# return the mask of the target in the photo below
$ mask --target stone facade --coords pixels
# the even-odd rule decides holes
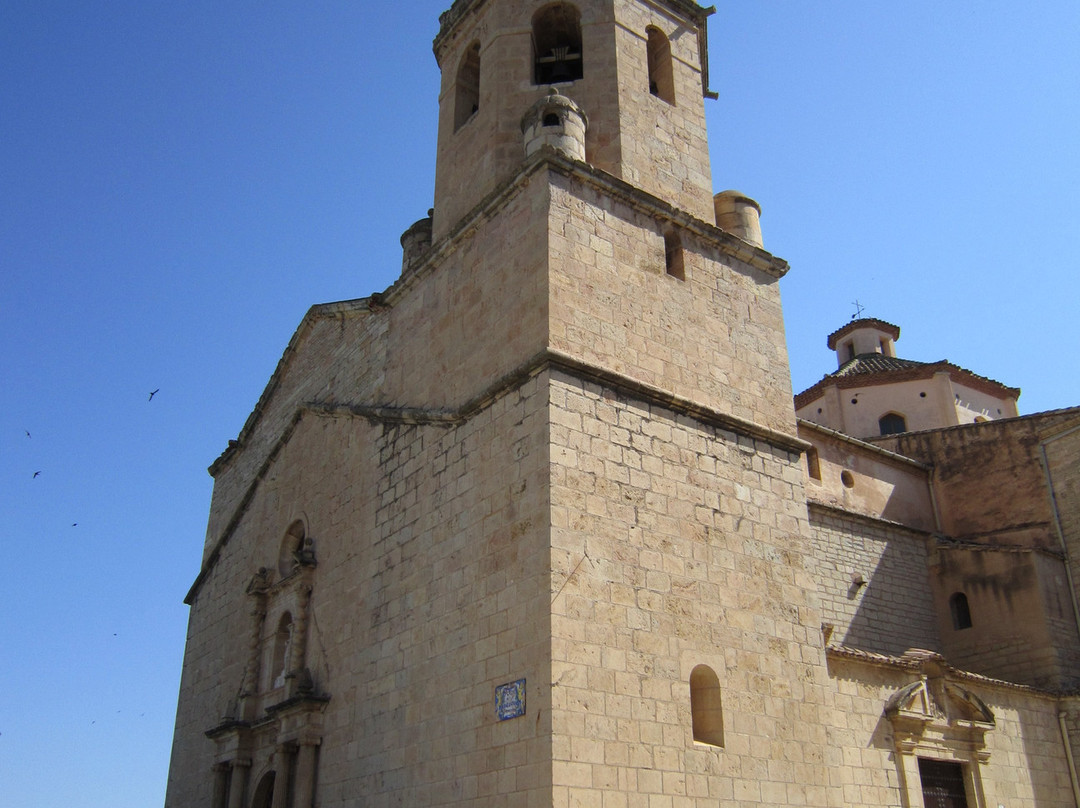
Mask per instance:
[[[945,430],[871,443],[795,418],[778,287],[788,265],[762,249],[754,202],[732,191],[713,200],[704,129],[706,10],[687,0],[585,0],[577,4],[519,0],[458,0],[443,18],[434,49],[443,72],[435,207],[405,233],[402,276],[382,294],[310,309],[241,433],[210,468],[215,481],[202,566],[187,597],[191,612],[166,805],[256,808],[484,806],[490,808],[674,808],[923,804],[921,758],[955,773],[972,806],[1068,805],[1074,797],[1069,762],[1080,731],[1074,699],[1077,642],[1071,564],[1079,534],[1076,412],[999,428],[994,440]],[[987,635],[948,622],[956,587],[967,587],[975,615],[1034,626],[1006,663],[981,649]],[[1010,535],[1027,542],[1008,556],[965,497],[1001,489],[1022,478]],[[993,443],[1015,461],[979,488],[956,454]],[[990,559],[1016,578],[1009,584],[969,569]]]

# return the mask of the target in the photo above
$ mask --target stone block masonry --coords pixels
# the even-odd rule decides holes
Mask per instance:
[[[733,799],[735,804],[830,804],[823,751],[827,744],[828,698],[812,560],[805,544],[806,518],[798,456],[594,384],[558,374],[551,384],[552,693],[554,805],[649,806],[657,801],[690,808]],[[720,676],[727,741],[722,749],[693,741],[689,676],[697,665],[707,665]]]
[[[810,505],[811,528],[824,621],[830,628],[830,643],[888,655],[900,655],[912,648],[941,651],[936,610],[929,579],[927,535],[885,522],[863,518],[831,508]]]

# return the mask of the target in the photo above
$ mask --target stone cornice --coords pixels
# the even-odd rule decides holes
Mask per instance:
[[[310,308],[294,333],[259,400],[237,437],[209,467],[210,476],[216,476],[229,462],[237,449],[244,444],[263,414],[293,355],[316,322],[323,319],[366,315],[393,306],[421,279],[437,270],[449,256],[465,245],[481,224],[494,216],[529,185],[534,178],[546,169],[575,180],[652,218],[677,226],[736,261],[733,271],[745,272],[741,265],[746,265],[779,279],[787,273],[790,265],[784,260],[680,209],[605,172],[544,147],[526,161],[516,175],[496,188],[458,222],[450,233],[434,245],[388,289],[365,298],[315,305]]]
[[[622,392],[628,396],[650,404],[663,407],[705,425],[765,443],[777,449],[795,454],[803,453],[811,445],[796,436],[742,419],[716,409],[701,405],[668,391],[607,369],[595,367],[574,357],[552,350],[545,350],[490,385],[480,394],[459,407],[450,409],[391,407],[375,404],[346,404],[311,402],[298,407],[288,425],[275,442],[245,491],[184,599],[190,605],[217,562],[224,548],[242,520],[275,460],[305,416],[363,418],[375,423],[426,425],[450,427],[462,424],[492,404],[497,399],[545,371],[554,370]]]
[[[833,504],[822,502],[813,498],[808,489],[807,498],[808,511],[814,511],[857,522],[872,528],[896,530],[901,530],[926,541],[934,539],[937,535],[927,530],[877,516],[850,510]]]
[[[828,437],[833,440],[846,444],[863,451],[902,465],[910,466],[923,471],[929,471],[933,466],[853,437],[844,433],[828,428],[805,419],[797,419],[799,429],[817,432]]]
[[[546,169],[576,180],[602,194],[622,202],[636,211],[689,232],[727,256],[778,279],[783,277],[790,268],[786,261],[721,229],[713,223],[706,222],[635,186],[587,163],[575,160],[549,147],[543,147],[523,163],[517,174],[500,184],[457,223],[450,232],[383,294],[375,296],[379,302],[391,305],[420,278],[430,273],[472,236],[481,224],[494,216]]]
[[[1002,680],[963,670],[948,665],[940,655],[930,652],[910,651],[899,657],[861,650],[845,646],[831,645],[825,648],[827,659],[844,661],[902,670],[917,674],[924,671],[926,657],[933,658],[949,679],[982,685],[993,688],[1017,691],[1051,700],[1055,700],[1076,697],[1076,691],[1055,691]]]
[[[796,409],[801,409],[822,397],[827,388],[850,389],[888,385],[902,382],[932,379],[937,373],[947,373],[953,382],[995,397],[1018,399],[1021,392],[1019,388],[1010,387],[974,373],[945,360],[935,362],[919,363],[918,367],[843,375],[829,374],[810,387],[796,395],[794,399]]]

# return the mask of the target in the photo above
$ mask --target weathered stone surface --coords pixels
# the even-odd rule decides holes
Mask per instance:
[[[472,806],[476,808],[685,808],[920,804],[919,758],[957,763],[974,805],[1071,805],[1067,739],[1080,749],[1080,704],[1054,690],[1075,682],[1079,657],[1073,584],[1080,551],[1080,435],[1076,412],[883,439],[874,445],[795,419],[778,286],[787,264],[715,223],[702,102],[704,9],[684,0],[585,0],[578,4],[585,75],[559,86],[587,117],[584,162],[550,146],[525,154],[521,117],[548,89],[533,84],[533,14],[554,8],[542,0],[458,0],[435,43],[443,76],[434,220],[410,231],[401,279],[380,295],[310,309],[240,436],[212,466],[215,482],[202,566],[187,598],[191,607],[166,808]],[[650,93],[649,28],[671,43],[671,84]],[[957,630],[948,603],[958,587],[968,593],[975,626]]]

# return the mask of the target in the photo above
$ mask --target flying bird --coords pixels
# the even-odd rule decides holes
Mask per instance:
[[[158,393],[160,389],[161,388],[159,388],[149,393],[149,396],[148,401],[152,401],[154,395]]]
[[[31,438],[31,434],[28,430],[24,430],[25,433],[28,438]]]
[[[32,478],[37,478],[41,473],[41,471],[35,471],[32,476]]]

